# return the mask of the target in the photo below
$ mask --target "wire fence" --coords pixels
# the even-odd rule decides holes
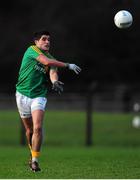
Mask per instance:
[[[134,104],[139,103],[140,95],[139,90],[134,88],[133,94],[128,91],[128,87],[124,86],[111,87],[109,86],[102,86],[102,90],[98,85],[95,92],[89,91],[85,93],[65,93],[61,95],[53,94],[49,94],[48,99],[48,103],[44,123],[44,144],[51,145],[84,145],[87,143],[92,143],[92,145],[112,145],[139,146],[139,138],[140,133],[139,128],[133,127],[132,122],[133,118],[136,114],[133,111]],[[14,95],[1,94],[0,97],[0,145],[19,145],[21,141],[21,137],[23,134],[20,118],[16,106],[16,101]],[[110,139],[110,133],[112,137]]]

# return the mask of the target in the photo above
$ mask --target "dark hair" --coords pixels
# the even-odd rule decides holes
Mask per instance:
[[[50,35],[50,33],[46,30],[42,30],[35,32],[33,36],[33,40],[36,41],[34,40],[39,40],[40,39],[42,35]]]

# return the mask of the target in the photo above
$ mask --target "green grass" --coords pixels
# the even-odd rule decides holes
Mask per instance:
[[[75,111],[71,112],[55,111],[47,111],[44,120],[44,130],[45,144],[56,146],[82,146],[85,144],[86,122],[86,112],[80,112]],[[140,130],[133,128],[131,124],[132,122],[133,114],[129,114],[101,113],[93,113],[93,144],[99,146],[127,146],[140,146],[139,139],[140,134]],[[7,145],[18,145],[20,140],[20,128],[21,126],[19,116],[17,111],[0,111],[0,144],[3,145],[9,144]],[[10,138],[8,137],[10,132]]]
[[[86,116],[85,112],[79,112],[75,111],[71,112],[55,111],[47,111],[44,120],[44,134],[45,138],[40,157],[40,163],[42,171],[38,173],[34,173],[29,170],[26,164],[29,152],[27,147],[19,146],[20,136],[20,120],[17,111],[0,111],[0,178],[15,178],[19,179],[23,178],[32,179],[34,178],[39,179],[76,179],[80,178],[89,179],[104,179],[102,178],[111,179],[140,179],[140,130],[132,127],[131,125],[133,114],[129,113],[130,114],[100,113],[93,113],[93,147],[85,147],[85,134]]]
[[[98,178],[117,179],[115,178],[122,179],[139,179],[140,177],[140,160],[139,162],[140,156],[140,148],[134,148],[136,149],[130,148],[104,148],[94,147],[90,148],[80,147],[81,148],[75,147],[43,147],[42,154],[40,158],[40,164],[42,168],[42,172],[34,173],[29,170],[26,164],[28,155],[27,149],[19,147],[1,147],[0,160],[1,158],[0,165],[0,178],[18,178],[18,179],[22,178],[34,179],[32,178],[43,179],[68,179],[66,178],[73,179],[89,179],[87,178],[93,179]]]

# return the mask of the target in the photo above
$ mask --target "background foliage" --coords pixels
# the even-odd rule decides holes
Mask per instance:
[[[0,24],[1,44],[0,51],[1,59],[0,66],[2,67],[0,73],[0,79],[2,86],[0,91],[10,91],[14,92],[14,87],[17,79],[17,75],[23,54],[26,49],[32,42],[32,36],[33,32],[39,29],[46,28],[51,32],[51,53],[58,59],[67,62],[72,62],[77,64],[83,68],[80,78],[67,72],[60,71],[60,76],[61,80],[75,83],[75,89],[80,90],[76,82],[80,83],[81,90],[84,89],[85,84],[88,84],[93,81],[104,82],[120,82],[131,83],[131,84],[139,82],[140,73],[139,68],[140,63],[139,58],[139,43],[140,39],[139,30],[140,27],[139,22],[139,8],[140,2],[136,0],[119,0],[115,1],[109,0],[105,1],[97,0],[99,1],[85,0],[75,1],[73,0],[69,1],[61,0],[57,1],[53,0],[42,0],[38,1],[28,0],[19,0],[21,1],[14,0],[7,3],[4,1],[0,8]],[[115,13],[121,9],[128,9],[132,14],[134,19],[133,26],[126,30],[120,30],[115,27],[113,20]],[[72,90],[71,84],[67,84],[66,89]]]

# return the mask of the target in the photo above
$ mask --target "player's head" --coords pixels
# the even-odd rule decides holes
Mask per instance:
[[[49,51],[50,45],[50,33],[46,30],[40,30],[42,31],[38,31],[34,33],[33,39],[36,46],[41,49],[47,51]]]

